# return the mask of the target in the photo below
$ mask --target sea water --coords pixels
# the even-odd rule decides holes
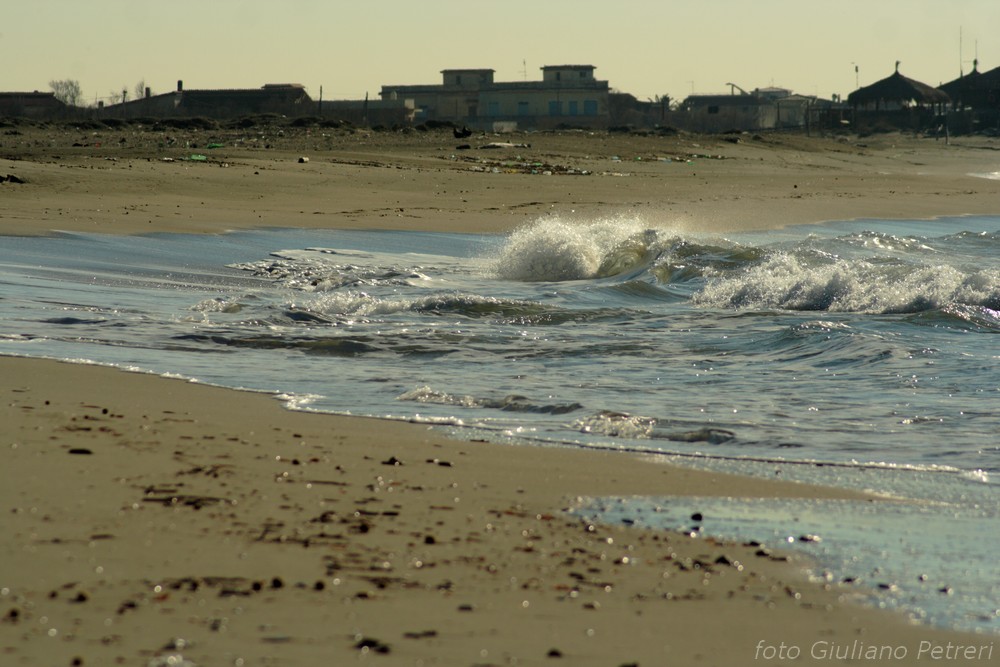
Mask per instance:
[[[1000,451],[1000,225],[998,217],[962,217],[923,221],[862,220],[722,236],[683,232],[628,215],[584,222],[552,215],[507,235],[275,229],[212,235],[157,234],[126,237],[64,232],[45,238],[0,237],[0,354],[65,359],[183,377],[215,385],[276,393],[294,409],[405,419],[457,430],[462,435],[526,446],[553,444],[628,450],[700,467],[858,488],[911,500],[874,510],[859,504],[698,501],[706,532],[737,538],[776,540],[811,551],[825,576],[868,584],[878,604],[902,607],[938,625],[1000,632],[1000,568],[996,565]],[[690,502],[624,498],[591,500],[577,511],[589,517],[675,529],[685,522]],[[786,542],[798,530],[829,536],[823,541]],[[809,529],[792,524],[807,516]]]

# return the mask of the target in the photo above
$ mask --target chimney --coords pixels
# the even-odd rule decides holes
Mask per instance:
[[[182,80],[178,80],[177,85],[177,92],[182,92],[183,90],[183,82]]]
[[[145,96],[146,98],[150,98],[151,96],[151,88],[147,86],[146,88],[145,86]]]

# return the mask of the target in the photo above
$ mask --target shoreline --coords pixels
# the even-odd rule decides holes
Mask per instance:
[[[0,355],[1,412],[9,458],[2,475],[9,529],[0,547],[0,653],[17,664],[135,664],[178,655],[196,665],[378,661],[395,664],[549,664],[560,657],[572,665],[782,663],[795,646],[803,659],[844,662],[870,656],[811,655],[815,645],[905,648],[900,664],[945,659],[948,645],[978,646],[978,659],[949,654],[950,662],[982,661],[997,637],[917,626],[901,614],[859,606],[854,587],[807,580],[803,556],[668,532],[586,524],[561,513],[581,496],[669,496],[697,511],[697,498],[867,498],[854,491],[701,471],[652,462],[644,455],[560,447],[527,447],[450,439],[414,423],[287,410],[275,397],[92,365]],[[339,134],[331,137],[255,130],[231,136],[203,162],[191,162],[153,133],[102,131],[100,147],[90,133],[38,130],[0,143],[0,173],[15,173],[27,183],[0,185],[0,235],[50,234],[53,229],[106,234],[215,233],[265,227],[504,233],[548,214],[577,221],[624,214],[689,231],[727,233],[843,219],[1000,215],[1000,182],[963,174],[997,171],[1000,143],[989,138],[964,147],[898,135],[851,141],[790,136],[746,137],[736,144],[714,136],[643,137],[564,133],[531,135],[532,147],[504,153],[455,150],[449,135]],[[534,164],[588,171],[588,175],[532,174]],[[266,135],[272,148],[248,147],[244,135]],[[208,132],[180,139],[204,145]]]
[[[807,580],[804,557],[752,544],[729,544],[677,533],[588,524],[560,512],[579,496],[664,495],[697,510],[697,497],[864,498],[859,492],[677,468],[625,453],[454,441],[417,424],[289,411],[273,397],[104,367],[0,356],[0,387],[9,448],[4,483],[10,525],[0,549],[5,581],[0,582],[0,632],[13,663],[100,664],[178,654],[198,665],[242,658],[250,665],[269,656],[286,664],[314,664],[318,656],[336,662],[387,652],[405,664],[503,664],[499,656],[517,657],[520,665],[542,663],[556,653],[580,665],[709,661],[717,665],[749,662],[757,652],[856,641],[899,647],[912,657],[925,645],[989,646],[996,638],[914,625],[904,615],[861,606],[854,587]],[[726,646],[713,641],[725,627]]]

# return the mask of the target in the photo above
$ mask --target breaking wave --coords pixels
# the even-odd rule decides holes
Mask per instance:
[[[520,229],[511,234],[506,244],[493,262],[492,274],[499,279],[533,282],[584,280],[618,275],[647,265],[659,241],[659,232],[646,227],[640,220],[621,218],[584,223],[565,221],[555,216]]]
[[[885,314],[916,313],[958,306],[982,307],[994,310],[1000,309],[1000,271],[993,269],[972,270],[946,265],[931,265],[908,262],[890,262],[880,258],[846,259],[835,258],[819,265],[798,253],[777,252],[760,262],[745,266],[736,271],[709,276],[706,284],[692,299],[699,306],[759,310],[774,309]]]
[[[844,312],[875,314],[913,314],[941,310],[963,319],[993,326],[1000,308],[1000,270],[995,261],[983,261],[991,247],[1000,255],[1000,235],[961,233],[934,239],[865,231],[834,238],[809,237],[792,243],[767,246],[745,245],[725,239],[682,235],[665,228],[651,228],[641,220],[626,217],[576,223],[553,216],[513,232],[489,264],[489,274],[496,279],[524,282],[601,280],[623,298],[646,299],[673,295],[691,299],[691,304],[705,308]]]

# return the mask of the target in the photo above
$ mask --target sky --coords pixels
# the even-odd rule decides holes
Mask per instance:
[[[437,0],[30,0],[0,0],[0,91],[48,91],[50,80],[79,81],[86,105],[128,90],[130,99],[140,81],[157,94],[172,91],[181,79],[186,89],[257,88],[267,83],[302,83],[315,100],[377,98],[382,85],[440,84],[442,69],[486,68],[495,70],[495,81],[540,80],[543,65],[588,64],[614,89],[644,99],[731,92],[733,84],[747,90],[775,86],[825,98],[842,95],[891,75],[898,60],[901,74],[935,86],[969,72],[977,54],[980,72],[1000,67],[1000,0]]]

